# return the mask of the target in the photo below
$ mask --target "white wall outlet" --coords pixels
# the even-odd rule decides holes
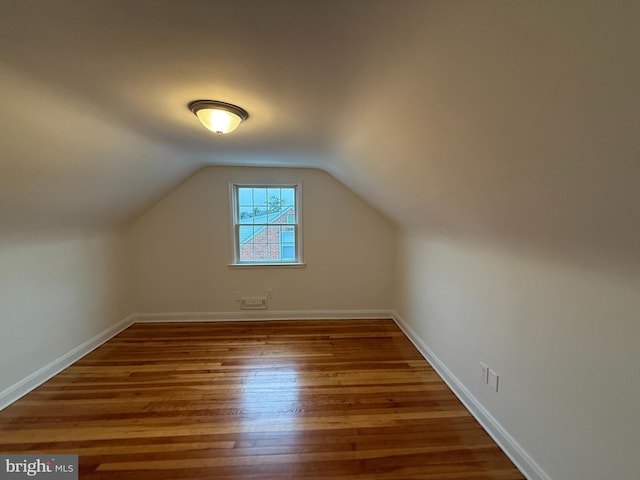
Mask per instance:
[[[489,367],[485,364],[481,362],[480,364],[481,366],[481,378],[484,384],[488,383],[489,373]]]
[[[241,300],[241,292],[237,292],[237,290],[234,294],[234,299],[236,302],[240,302]]]
[[[268,299],[272,299],[273,297],[273,293],[272,289],[267,289],[267,297]]]
[[[493,370],[489,369],[488,374],[488,382],[489,386],[497,392],[498,391],[499,381],[499,375],[495,372]]]

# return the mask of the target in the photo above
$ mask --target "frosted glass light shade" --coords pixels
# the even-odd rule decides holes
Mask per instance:
[[[225,134],[233,131],[238,127],[242,120],[240,117],[234,114],[223,110],[209,109],[201,109],[196,114],[202,124],[208,129],[218,134]]]
[[[200,100],[189,103],[189,108],[198,118],[203,125],[211,131],[220,135],[229,133],[235,130],[242,122],[248,118],[248,114],[244,109],[228,103],[210,100]]]

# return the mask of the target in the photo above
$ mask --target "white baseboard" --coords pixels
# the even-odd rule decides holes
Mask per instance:
[[[551,480],[551,478],[528,454],[522,447],[504,428],[464,385],[455,376],[416,333],[395,311],[392,318],[400,328],[469,411],[523,474],[530,480]]]
[[[204,322],[239,321],[296,320],[329,319],[393,319],[394,312],[390,310],[308,310],[292,311],[245,310],[230,312],[184,312],[162,313],[147,313],[135,314],[135,323],[180,322]]]
[[[130,315],[111,327],[105,330],[72,350],[11,386],[0,392],[0,411],[30,392],[104,343],[134,323],[134,315]]]

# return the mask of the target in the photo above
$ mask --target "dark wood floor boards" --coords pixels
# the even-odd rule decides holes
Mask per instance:
[[[524,478],[471,416],[393,322],[384,320],[322,320],[300,321],[136,324],[0,413],[0,453],[22,452],[79,453],[81,480],[236,479],[303,479],[307,480],[368,479],[516,479]]]

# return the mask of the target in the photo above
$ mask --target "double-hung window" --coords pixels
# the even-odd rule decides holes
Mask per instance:
[[[293,184],[230,184],[232,212],[234,256],[232,265],[298,265],[302,263],[301,200],[301,183]]]

